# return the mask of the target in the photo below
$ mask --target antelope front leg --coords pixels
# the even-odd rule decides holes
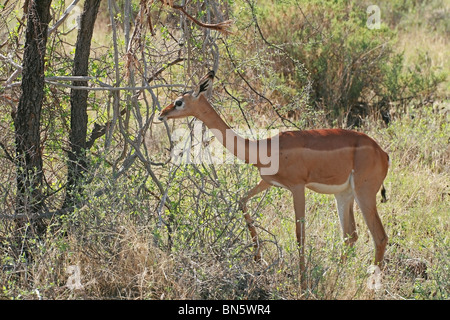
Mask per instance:
[[[258,237],[256,230],[256,229],[253,224],[253,221],[248,213],[244,213],[244,217],[246,221],[248,229],[249,229],[252,239],[254,243],[255,254],[254,258],[256,262],[262,261],[261,260],[261,250]]]
[[[257,194],[267,189],[271,185],[262,180],[261,180],[258,185],[249,191],[246,196],[239,201],[240,210],[244,213],[244,217],[245,219],[253,241],[254,242],[255,256],[254,258],[258,263],[261,259],[261,253],[260,246],[256,229],[253,224],[253,220],[247,212],[247,208],[246,204],[248,200]]]
[[[301,286],[304,291],[306,288],[306,281],[305,272],[306,268],[304,252],[305,232],[305,187],[303,185],[293,188],[291,191],[293,195],[294,203],[295,214],[296,230],[296,236],[299,250],[300,268]]]

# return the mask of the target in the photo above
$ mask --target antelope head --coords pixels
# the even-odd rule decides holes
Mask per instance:
[[[208,105],[205,93],[211,90],[215,73],[213,71],[209,71],[199,82],[195,90],[187,92],[180,96],[175,99],[175,101],[170,104],[162,110],[158,118],[160,121],[169,119],[184,118],[189,116],[193,116],[197,117],[201,114],[202,106],[206,102]]]

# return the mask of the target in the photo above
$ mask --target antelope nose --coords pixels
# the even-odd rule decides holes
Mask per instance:
[[[159,115],[158,119],[159,121],[163,121],[164,120],[164,116],[160,115]]]

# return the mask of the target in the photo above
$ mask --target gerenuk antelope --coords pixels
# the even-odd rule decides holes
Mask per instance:
[[[256,261],[261,260],[261,250],[253,220],[247,212],[246,203],[250,198],[272,186],[286,188],[292,193],[295,212],[296,236],[299,250],[301,275],[305,270],[304,246],[305,236],[305,187],[322,194],[335,194],[337,207],[345,243],[349,246],[353,246],[357,238],[353,207],[354,199],[358,205],[372,236],[375,248],[374,264],[378,266],[382,264],[388,239],[377,211],[376,196],[381,187],[383,200],[386,200],[383,182],[387,174],[390,162],[389,157],[373,139],[360,132],[340,129],[326,129],[283,132],[271,138],[258,140],[250,140],[239,136],[222,120],[208,101],[205,93],[212,88],[215,73],[211,71],[200,80],[196,89],[181,96],[161,111],[159,119],[164,120],[193,116],[202,121],[223,145],[238,158],[258,168],[262,180],[239,201],[254,244]],[[269,155],[272,163],[268,163],[267,157]]]

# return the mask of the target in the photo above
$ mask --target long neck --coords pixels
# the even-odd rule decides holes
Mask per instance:
[[[200,120],[208,127],[221,144],[238,158],[246,163],[251,163],[256,164],[257,161],[253,160],[250,155],[257,155],[257,142],[242,137],[237,134],[225,123],[209,103],[206,99],[203,100],[201,111],[195,116]]]

